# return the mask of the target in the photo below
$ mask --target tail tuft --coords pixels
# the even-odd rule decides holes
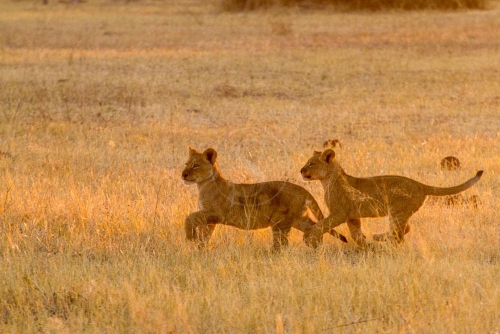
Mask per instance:
[[[477,177],[481,177],[483,175],[484,171],[483,170],[479,170],[481,171],[478,171],[476,175]]]

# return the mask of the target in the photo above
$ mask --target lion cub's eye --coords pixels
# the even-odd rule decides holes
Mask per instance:
[[[308,168],[309,166],[309,168],[314,166],[314,164],[313,163],[309,163]]]
[[[192,168],[195,169],[196,169],[200,166],[198,164],[194,164]]]

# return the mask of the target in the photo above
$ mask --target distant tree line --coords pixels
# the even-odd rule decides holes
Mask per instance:
[[[230,11],[251,10],[280,6],[334,6],[346,10],[369,10],[374,11],[390,9],[409,10],[421,10],[425,9],[448,10],[471,9],[483,9],[487,8],[488,0],[218,0],[224,10]]]

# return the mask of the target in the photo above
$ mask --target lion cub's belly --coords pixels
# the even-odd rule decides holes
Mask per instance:
[[[244,206],[246,207],[234,208],[225,214],[222,224],[228,225],[247,230],[259,229],[268,227],[272,225],[271,215],[267,213],[267,208],[260,207],[256,206]]]
[[[388,214],[387,205],[385,205],[376,201],[363,201],[355,203],[355,204],[351,210],[350,216],[354,218],[375,217],[383,217]]]

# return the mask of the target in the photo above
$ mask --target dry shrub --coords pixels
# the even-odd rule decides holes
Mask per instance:
[[[215,96],[227,98],[233,97],[239,97],[240,95],[237,89],[234,87],[228,84],[222,84],[217,86],[213,89]]]
[[[248,10],[280,6],[301,5],[329,5],[348,10],[370,10],[374,11],[391,9],[408,10],[436,9],[441,10],[476,9],[486,9],[488,2],[487,0],[413,0],[411,1],[405,0],[317,0],[221,0],[222,9],[229,11]]]

